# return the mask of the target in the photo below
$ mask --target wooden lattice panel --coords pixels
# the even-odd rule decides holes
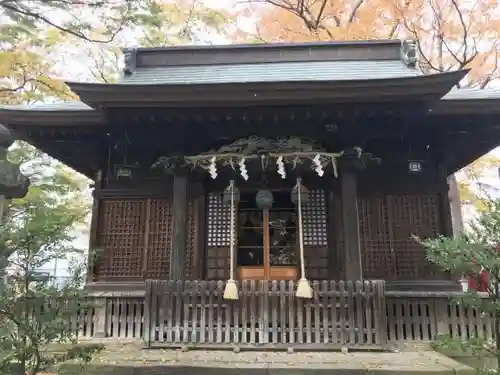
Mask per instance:
[[[329,274],[328,247],[327,227],[328,223],[327,218],[327,209],[326,198],[323,190],[311,190],[308,195],[308,201],[303,207],[304,249],[306,271],[309,279],[327,279]]]
[[[161,279],[168,279],[169,273],[172,230],[172,210],[170,202],[166,199],[147,199],[149,207],[148,231],[147,232],[148,240],[147,263],[145,275],[146,278]]]
[[[303,207],[304,242],[305,246],[328,246],[327,231],[327,208],[325,195],[323,190],[313,190],[309,192],[309,198],[307,202]]]
[[[323,280],[329,278],[329,269],[328,250],[329,250],[327,246],[319,247],[314,247],[308,246],[304,248],[305,267],[306,269],[306,275],[309,279],[314,280]]]
[[[358,199],[359,228],[363,270],[363,277],[371,279],[390,279],[394,272],[395,267],[394,262],[395,255],[392,249],[390,234],[390,226],[387,203],[387,197],[364,197]]]
[[[206,278],[209,280],[226,280],[229,276],[230,253],[228,247],[220,248],[216,248],[212,247],[207,249],[206,266]]]
[[[331,199],[333,199],[332,205],[333,213],[334,214],[330,213],[329,220],[333,220],[332,226],[334,229],[334,234],[335,242],[329,246],[335,247],[336,258],[335,273],[336,277],[333,279],[338,279],[340,280],[345,278],[345,264],[344,243],[341,200],[339,195],[333,195]]]
[[[207,236],[207,247],[225,247],[230,245],[230,206],[223,203],[221,194],[211,193],[208,196]]]
[[[184,274],[187,279],[192,279],[196,277],[193,273],[194,269],[194,263],[195,259],[194,255],[196,247],[197,235],[196,216],[196,212],[195,205],[193,201],[189,201],[188,205],[187,218],[187,228],[185,256],[184,269]]]
[[[424,248],[414,241],[411,235],[416,235],[422,238],[433,237],[440,233],[439,208],[439,196],[437,195],[404,195],[391,197],[391,210],[390,214],[393,222],[392,229],[392,244],[395,254],[395,273],[398,278],[403,279],[414,279],[423,278],[431,276],[445,276],[441,273],[436,273],[435,269],[426,259]]]
[[[143,257],[145,246],[145,242],[146,200],[129,199],[127,200],[104,200],[100,202],[100,211],[98,241],[98,245],[104,247],[104,254],[97,268],[98,278],[114,278],[133,279],[142,277]]]

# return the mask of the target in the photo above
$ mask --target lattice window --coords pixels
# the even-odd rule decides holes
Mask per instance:
[[[223,247],[230,246],[230,209],[229,205],[223,203],[221,194],[211,193],[208,196],[208,205],[207,228],[207,245],[210,247]]]
[[[362,251],[363,276],[367,278],[378,278],[389,279],[394,276],[394,254],[391,250],[392,246],[391,241],[389,227],[392,223],[389,223],[389,219],[387,201],[385,197],[363,197],[358,199],[359,228],[360,238],[360,244]]]
[[[193,279],[195,275],[193,274],[195,257],[194,254],[196,247],[197,235],[196,216],[196,205],[190,200],[188,204],[187,219],[187,223],[186,250],[184,266],[184,274],[187,279]]]
[[[313,190],[309,192],[309,200],[303,207],[304,242],[304,246],[324,246],[328,245],[327,232],[327,210],[325,194],[323,190]]]
[[[132,200],[105,200],[101,202],[100,215],[99,245],[105,248],[104,258],[101,261],[98,269],[100,277],[125,278],[140,278],[142,275],[143,257],[145,246],[145,238],[146,200]]]
[[[426,238],[435,236],[440,232],[439,209],[439,196],[437,195],[413,195],[391,196],[391,212],[393,223],[392,227],[393,243],[393,248],[395,253],[396,275],[401,279],[416,279],[424,277],[445,277],[445,273],[437,272],[435,267],[431,263],[427,261],[424,248],[414,241],[411,236],[416,235],[422,238]]]
[[[166,199],[149,199],[149,212],[148,245],[146,275],[147,278],[162,279],[168,279],[170,263],[170,258],[172,231],[172,211],[170,202]]]

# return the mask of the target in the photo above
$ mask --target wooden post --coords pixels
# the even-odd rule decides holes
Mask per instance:
[[[448,237],[452,237],[454,233],[453,232],[453,228],[449,195],[449,191],[448,178],[447,170],[445,164],[441,162],[438,166],[438,181],[440,189],[441,207],[441,215],[442,229],[441,227],[442,234]]]
[[[362,267],[360,243],[358,210],[357,197],[357,176],[355,170],[347,167],[342,169],[341,176],[341,198],[344,242],[345,262],[345,274],[347,280],[362,280]]]
[[[457,181],[455,175],[453,174],[448,177],[448,184],[449,188],[448,193],[450,204],[452,227],[454,237],[457,237],[463,230],[463,217],[461,207],[460,194]]]
[[[102,187],[102,172],[103,171],[99,170],[96,175],[92,193],[93,198],[93,202],[91,216],[89,239],[89,244],[87,262],[87,268],[86,283],[90,283],[96,280],[95,279],[97,269],[96,264],[101,260],[96,258],[95,252],[95,248],[98,244],[98,235],[100,199],[98,192]]]
[[[269,227],[269,209],[263,209],[263,255],[264,277],[265,280],[270,280],[270,250]]]
[[[107,328],[107,317],[108,319],[107,310],[107,298],[97,298],[95,301],[95,305],[93,305],[95,313],[94,322],[94,327],[93,338],[104,338],[108,336]]]
[[[173,182],[173,194],[172,198],[173,210],[173,217],[172,236],[170,260],[170,267],[169,278],[172,280],[184,280],[184,268],[186,247],[187,203],[187,179],[185,175],[175,174]]]
[[[337,220],[342,220],[336,216],[337,211],[336,208],[335,196],[332,187],[332,190],[328,192],[328,235],[328,272],[329,278],[333,280],[337,280],[339,276],[340,270],[340,266],[338,263],[338,246],[336,228],[337,230]]]

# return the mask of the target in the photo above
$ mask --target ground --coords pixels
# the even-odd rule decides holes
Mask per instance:
[[[83,374],[90,375],[196,375],[200,374],[205,375],[317,375],[329,374],[348,375],[423,375],[427,374],[440,375],[475,375],[475,370],[440,354],[425,346],[416,347],[410,345],[397,352],[351,352],[347,354],[339,352],[280,352],[246,351],[235,353],[228,351],[207,351],[195,350],[189,351],[154,349],[144,350],[139,343],[123,342],[125,343],[106,343],[106,349],[98,355],[94,361],[84,369],[78,364],[65,364],[57,373],[63,375]]]

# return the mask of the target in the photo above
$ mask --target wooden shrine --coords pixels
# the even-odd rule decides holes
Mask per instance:
[[[423,75],[417,69],[413,42],[389,41],[178,47],[124,50],[125,66],[121,80],[115,84],[67,82],[81,101],[33,106],[8,106],[0,109],[0,121],[25,140],[94,180],[94,201],[90,240],[89,272],[86,288],[91,296],[127,299],[108,303],[106,316],[93,321],[92,335],[113,335],[115,331],[165,345],[200,344],[365,345],[382,345],[388,341],[387,330],[395,311],[388,304],[389,293],[403,293],[447,296],[460,291],[456,275],[444,274],[426,260],[424,251],[411,236],[453,235],[447,177],[498,145],[500,139],[498,94],[490,90],[458,90],[454,88],[468,71]],[[313,290],[312,300],[295,297],[297,284],[304,275]],[[236,280],[238,301],[222,299],[226,281]],[[232,211],[227,189],[232,180],[238,195]],[[425,337],[439,331],[437,323],[427,323]],[[300,180],[302,203],[298,204],[293,192]],[[436,311],[425,305],[426,316],[433,322],[429,311]]]

